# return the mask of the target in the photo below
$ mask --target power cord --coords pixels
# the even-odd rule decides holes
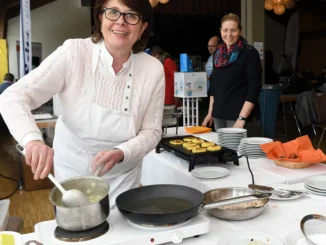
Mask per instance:
[[[13,181],[17,184],[16,188],[15,189],[12,193],[7,196],[6,196],[2,198],[1,196],[0,200],[2,200],[6,199],[10,197],[18,190],[19,186],[19,182],[15,179],[5,176],[0,173],[0,177]]]
[[[252,171],[250,167],[249,160],[248,161],[248,156],[246,155],[242,155],[237,158],[246,157],[246,159],[249,171],[251,175],[252,180],[252,184],[255,185],[253,172]]]

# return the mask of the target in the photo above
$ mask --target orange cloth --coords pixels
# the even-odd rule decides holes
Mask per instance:
[[[185,127],[186,132],[190,134],[206,133],[211,131],[212,129],[207,127],[197,126],[193,126],[191,127]]]
[[[326,157],[324,153],[320,149],[316,150],[313,147],[309,137],[306,135],[286,143],[282,143],[278,141],[264,144],[260,145],[262,149],[267,155],[268,159],[285,161],[296,162],[317,163],[321,162],[326,161]]]

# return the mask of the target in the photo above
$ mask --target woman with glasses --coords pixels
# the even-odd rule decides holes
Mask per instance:
[[[164,100],[164,72],[162,64],[155,58],[143,52],[150,34],[152,9],[148,0],[97,0],[94,10],[95,29],[92,38],[68,40],[54,52],[37,68],[21,79],[0,97],[0,110],[15,139],[26,148],[26,163],[30,165],[35,179],[45,179],[53,166],[56,179],[61,181],[74,177],[85,175],[91,175],[98,167],[104,166],[99,175],[110,184],[110,204],[114,205],[116,196],[122,192],[131,188],[138,187],[140,182],[142,158],[155,147],[161,138],[161,128]],[[41,133],[34,121],[31,111],[47,101],[57,93],[64,109],[56,124],[53,149],[44,144]]]
[[[262,84],[262,68],[258,51],[248,43],[241,35],[242,28],[240,22],[240,18],[236,15],[231,13],[222,17],[220,31],[223,42],[218,47],[213,56],[213,70],[211,76],[210,105],[208,114],[201,125],[205,126],[207,125],[211,126],[214,119],[215,129],[228,127],[243,128],[248,118],[254,115],[259,116],[259,109],[258,98]]]

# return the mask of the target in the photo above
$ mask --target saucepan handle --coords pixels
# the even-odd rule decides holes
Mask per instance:
[[[101,164],[96,170],[94,174],[95,177],[99,177],[100,172],[101,172],[104,166],[104,164]]]
[[[15,147],[24,157],[26,153],[26,152],[25,148],[21,145],[19,144],[18,143]]]
[[[23,245],[43,245],[43,244],[35,240],[30,240],[32,241],[28,241]]]

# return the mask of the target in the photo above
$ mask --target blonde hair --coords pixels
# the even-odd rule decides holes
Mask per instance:
[[[238,27],[241,32],[242,28],[241,23],[239,16],[235,14],[231,13],[228,14],[223,16],[223,18],[221,20],[221,26],[222,28],[222,24],[226,21],[229,21],[230,20],[238,23]]]

